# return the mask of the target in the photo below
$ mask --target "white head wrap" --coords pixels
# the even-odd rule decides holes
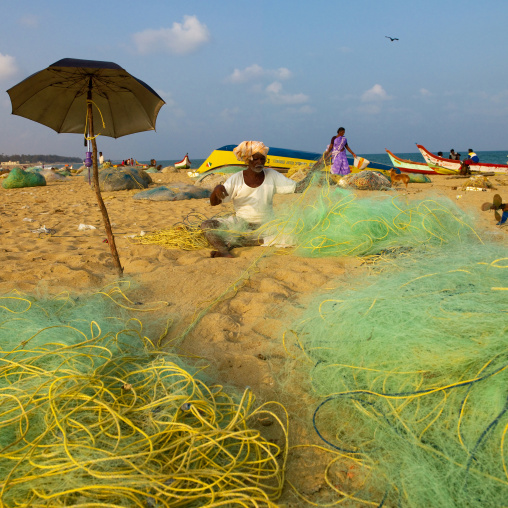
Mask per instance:
[[[247,162],[248,160],[252,160],[252,156],[256,153],[260,153],[266,156],[268,152],[269,148],[261,142],[257,141],[244,141],[234,149],[233,152],[239,161]]]

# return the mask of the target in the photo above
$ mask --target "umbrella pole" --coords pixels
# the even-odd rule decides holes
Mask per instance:
[[[89,138],[91,138],[92,144],[93,179],[96,197],[101,211],[111,253],[113,257],[114,263],[117,270],[118,276],[123,277],[123,268],[121,265],[115,242],[114,236],[112,231],[108,213],[100,191],[99,184],[97,157],[97,147],[94,133],[92,107],[92,102],[87,102],[87,110],[89,130]],[[92,99],[89,96],[89,101]]]

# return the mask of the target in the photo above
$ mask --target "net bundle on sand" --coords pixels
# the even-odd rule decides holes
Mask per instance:
[[[321,295],[310,304],[302,319],[285,334],[285,344],[291,361],[286,384],[296,376],[308,378],[316,398],[312,424],[325,449],[336,455],[325,470],[326,488],[320,494],[322,502],[357,501],[359,506],[448,507],[496,507],[505,505],[508,498],[508,334],[508,260],[504,246],[475,244],[445,248],[389,260],[376,276],[349,280],[338,289]],[[340,475],[340,466],[349,461],[355,466],[354,481]]]
[[[274,507],[282,489],[286,451],[286,424],[265,405],[255,408],[253,394],[248,390],[238,397],[216,385],[208,384],[184,365],[176,355],[159,350],[156,342],[145,336],[139,320],[127,318],[118,305],[108,303],[119,290],[114,289],[88,298],[72,299],[67,296],[38,300],[14,293],[0,297],[0,504],[5,507],[180,507],[257,506]],[[270,441],[260,435],[259,420],[269,417],[275,433]],[[274,404],[276,412],[285,412]]]
[[[355,193],[332,186],[325,185],[321,187],[312,186],[287,210],[279,209],[277,218],[260,229],[260,236],[291,238],[298,255],[313,257],[330,256],[364,256],[378,253],[388,249],[414,248],[426,246],[436,246],[463,242],[471,238],[479,239],[471,226],[472,219],[447,198],[438,197],[410,201],[404,198],[383,193],[361,198]]]

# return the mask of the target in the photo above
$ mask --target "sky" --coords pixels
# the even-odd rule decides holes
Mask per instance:
[[[97,142],[106,159],[181,159],[188,151],[190,158],[206,158],[214,148],[247,140],[260,140],[269,146],[322,153],[339,127],[344,125],[349,146],[359,155],[385,152],[385,147],[396,153],[416,152],[416,141],[433,151],[464,150],[470,146],[479,151],[508,149],[508,68],[506,56],[508,47],[508,2],[459,0],[414,2],[406,0],[309,1],[301,0],[151,0],[147,2],[128,0],[50,0],[1,0],[2,24],[0,31],[0,154],[51,154],[84,157],[83,139],[77,134],[59,134],[41,124],[11,114],[11,103],[6,90],[38,71],[63,58],[113,61],[152,87],[166,101],[157,118],[156,131],[143,132],[116,139],[98,136]],[[392,42],[385,36],[398,37]]]

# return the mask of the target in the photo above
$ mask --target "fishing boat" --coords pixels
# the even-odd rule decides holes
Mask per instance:
[[[188,157],[188,152],[181,161],[175,163],[174,166],[177,169],[189,169],[191,166],[191,162]]]
[[[451,170],[452,173],[458,173],[461,166],[461,161],[457,161],[440,157],[433,154],[427,150],[424,146],[417,144],[417,146],[429,167],[433,169],[437,172],[442,172],[446,170]],[[508,174],[508,165],[483,163],[473,163],[469,166],[472,172],[485,173],[497,173]]]
[[[436,171],[428,166],[426,163],[422,163],[404,159],[398,157],[391,152],[387,149],[385,149],[392,162],[393,166],[403,172],[413,173],[428,174],[436,174]]]
[[[290,170],[311,167],[322,157],[321,153],[310,152],[272,147],[269,147],[265,167],[274,169],[282,173],[286,173]],[[206,174],[215,173],[223,171],[229,173],[238,171],[245,169],[246,165],[237,159],[233,151],[237,145],[226,145],[213,151],[210,155],[196,171],[187,173],[190,177],[199,178]],[[390,166],[373,162],[369,162],[367,169],[386,171],[391,170]],[[354,160],[348,157],[348,162],[352,171],[359,171],[354,166]]]

